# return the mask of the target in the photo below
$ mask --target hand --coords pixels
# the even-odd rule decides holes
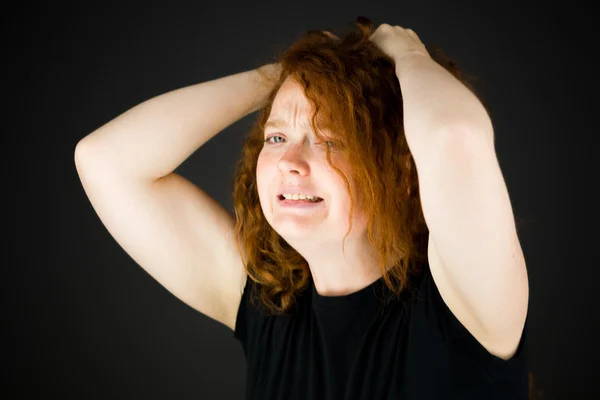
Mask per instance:
[[[371,36],[369,40],[387,55],[394,60],[397,65],[402,58],[406,56],[417,54],[431,58],[425,46],[420,40],[417,35],[413,30],[407,28],[403,28],[399,26],[393,26],[384,23],[379,26]]]
[[[332,33],[328,31],[322,31],[325,35],[335,40],[340,40],[339,37],[338,37]]]

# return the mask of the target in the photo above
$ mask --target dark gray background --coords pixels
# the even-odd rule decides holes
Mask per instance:
[[[589,13],[570,4],[570,9],[524,3],[451,1],[380,1],[375,4],[347,0],[310,2],[177,2],[99,3],[95,6],[64,3],[26,8],[5,14],[5,63],[9,105],[3,136],[7,232],[3,298],[6,340],[5,376],[17,391],[11,398],[105,399],[243,399],[246,372],[243,351],[229,329],[186,306],[150,277],[120,248],[100,222],[83,191],[74,167],[73,152],[79,139],[140,102],[170,90],[257,67],[308,29],[342,29],[359,15],[415,30],[423,41],[441,46],[466,72],[479,78],[478,88],[488,101],[495,127],[497,153],[520,225],[520,236],[528,264],[530,281],[531,369],[546,399],[592,399],[598,392],[597,300],[593,289],[599,276],[583,242],[587,228],[597,237],[589,215],[578,221],[573,214],[585,208],[591,179],[580,176],[595,160],[581,155],[592,146],[597,130],[583,118],[595,112],[585,98],[594,94],[592,29],[585,19]],[[191,179],[231,211],[231,177],[244,135],[255,118],[255,113],[224,130],[180,166],[178,172]]]

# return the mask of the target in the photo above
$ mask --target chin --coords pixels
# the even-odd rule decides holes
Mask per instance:
[[[315,238],[315,233],[322,229],[320,226],[313,221],[309,221],[298,218],[294,218],[294,216],[284,215],[286,216],[277,216],[272,220],[271,225],[276,232],[285,238],[292,237],[310,237]]]

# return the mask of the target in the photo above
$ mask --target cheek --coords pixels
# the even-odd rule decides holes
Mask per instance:
[[[272,167],[272,162],[266,157],[259,155],[257,162],[256,170],[256,174],[257,190],[262,203],[268,196],[270,188],[270,185],[274,183],[274,175],[276,172]]]
[[[331,179],[334,181],[335,192],[338,199],[339,215],[346,217],[350,214],[351,202],[351,197],[350,193],[346,187],[344,179],[333,171]],[[354,202],[353,218],[357,218],[360,219],[362,215],[359,210],[360,199],[356,196],[360,195],[356,188],[354,183],[351,178],[349,169],[346,165],[341,165],[342,170],[346,176],[347,179],[349,179],[350,191],[353,191],[355,195]]]

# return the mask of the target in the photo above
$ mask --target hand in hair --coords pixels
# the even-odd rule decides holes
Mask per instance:
[[[397,64],[404,57],[410,55],[419,54],[431,58],[425,46],[414,31],[410,29],[397,26],[393,26],[384,23],[380,25],[370,37],[370,41],[374,43],[377,47],[394,60]]]
[[[335,40],[340,40],[339,37],[328,31],[323,31],[324,34],[331,38]]]

